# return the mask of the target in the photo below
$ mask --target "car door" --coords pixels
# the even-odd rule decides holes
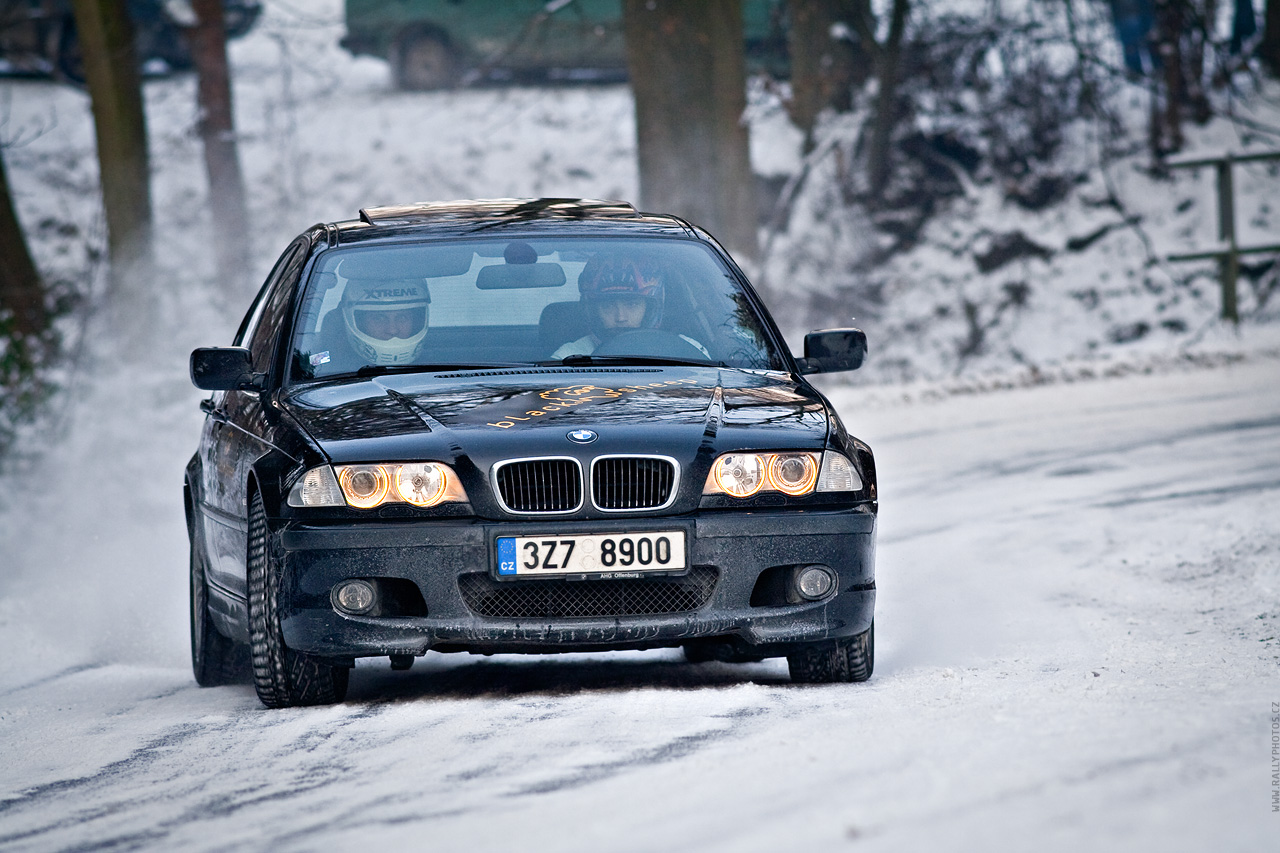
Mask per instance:
[[[211,448],[203,468],[202,490],[208,504],[206,534],[210,549],[210,582],[241,600],[247,597],[245,568],[247,541],[247,513],[249,476],[254,463],[270,450],[269,431],[263,399],[259,392],[231,390],[214,395],[211,414],[206,423],[206,447]],[[249,348],[254,373],[267,375],[268,388],[279,382],[275,358],[282,327],[290,315],[296,286],[310,249],[310,240],[304,237],[294,242],[279,259],[234,344]]]

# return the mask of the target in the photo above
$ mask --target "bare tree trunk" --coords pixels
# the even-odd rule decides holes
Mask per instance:
[[[72,0],[84,62],[85,75],[93,107],[103,199],[108,236],[111,313],[120,321],[128,316],[128,326],[122,324],[115,330],[122,334],[150,328],[151,294],[147,292],[152,263],[152,232],[148,150],[140,76],[126,0]]]
[[[788,33],[792,93],[788,109],[791,120],[804,134],[804,153],[809,153],[814,147],[813,131],[818,114],[827,107],[846,112],[851,108],[851,89],[868,77],[863,67],[863,58],[852,41],[833,37],[833,28],[841,24],[848,26],[849,13],[847,0],[789,0],[790,25]]]
[[[1267,0],[1263,28],[1263,35],[1257,49],[1258,55],[1269,68],[1273,75],[1280,77],[1280,0]]]
[[[198,77],[199,128],[203,145],[211,211],[216,234],[215,243],[219,276],[224,294],[235,296],[245,289],[249,254],[249,234],[244,184],[234,131],[232,96],[227,57],[223,0],[192,0],[199,22],[187,32]]]
[[[1183,143],[1181,124],[1182,117],[1181,108],[1185,100],[1181,41],[1184,25],[1183,0],[1155,0],[1155,39],[1154,50],[1160,66],[1160,77],[1163,82],[1163,109],[1153,109],[1152,117],[1158,124],[1151,134],[1153,158],[1158,162],[1167,154],[1181,150]],[[1153,104],[1159,96],[1153,95]]]
[[[739,0],[703,0],[694,4],[677,0],[625,0],[623,8],[629,78],[635,99],[641,204],[646,208],[675,213],[711,230],[732,250],[754,258],[757,251],[757,208],[753,175],[750,167],[748,129],[742,118],[746,106],[743,19]]]
[[[891,15],[890,27],[886,42],[877,52],[877,63],[878,93],[877,97],[868,156],[867,173],[870,194],[874,200],[883,193],[890,176],[890,153],[893,130],[897,121],[897,89],[901,59],[901,46],[909,4],[908,0],[894,0]]]
[[[1206,123],[1212,116],[1212,108],[1204,86],[1205,54],[1212,41],[1212,33],[1217,14],[1217,0],[1201,0],[1198,10],[1193,10],[1188,3],[1184,8],[1184,19],[1183,28],[1186,44],[1186,55],[1184,59],[1184,89],[1185,104],[1189,107],[1193,120],[1200,124]]]
[[[0,266],[0,313],[11,315],[12,331],[14,339],[37,339],[47,330],[49,321],[44,299],[43,284],[32,260],[13,204],[3,159],[0,155],[0,258],[4,259]]]

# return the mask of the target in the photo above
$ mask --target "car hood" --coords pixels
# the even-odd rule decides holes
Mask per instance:
[[[399,375],[304,386],[285,394],[281,404],[334,462],[468,459],[482,470],[498,459],[532,456],[645,452],[688,458],[699,450],[822,448],[829,428],[829,414],[823,400],[812,388],[785,374],[698,367],[658,367],[654,368],[485,370]],[[574,439],[568,434],[589,429],[595,437],[580,434]]]

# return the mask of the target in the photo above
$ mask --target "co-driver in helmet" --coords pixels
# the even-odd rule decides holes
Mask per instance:
[[[580,301],[592,331],[586,335],[559,347],[551,356],[554,360],[576,355],[591,355],[604,341],[629,331],[657,328],[662,320],[665,296],[661,273],[653,264],[624,257],[596,256],[585,265],[579,279]],[[710,358],[706,348],[691,338],[680,334],[682,339]]]
[[[350,278],[341,300],[341,310],[348,339],[357,356],[369,365],[399,365],[413,363],[426,337],[428,325],[430,297],[426,283],[421,280],[405,279],[395,280]]]

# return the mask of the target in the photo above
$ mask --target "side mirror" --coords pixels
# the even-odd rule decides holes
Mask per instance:
[[[824,330],[812,332],[805,336],[804,347],[805,357],[797,361],[801,374],[826,373],[854,370],[861,366],[867,351],[867,343],[865,334],[862,330],[850,328]]]
[[[229,390],[262,390],[262,375],[252,373],[250,351],[242,347],[208,347],[195,349],[190,356],[190,374],[193,384],[199,389],[212,391]]]

